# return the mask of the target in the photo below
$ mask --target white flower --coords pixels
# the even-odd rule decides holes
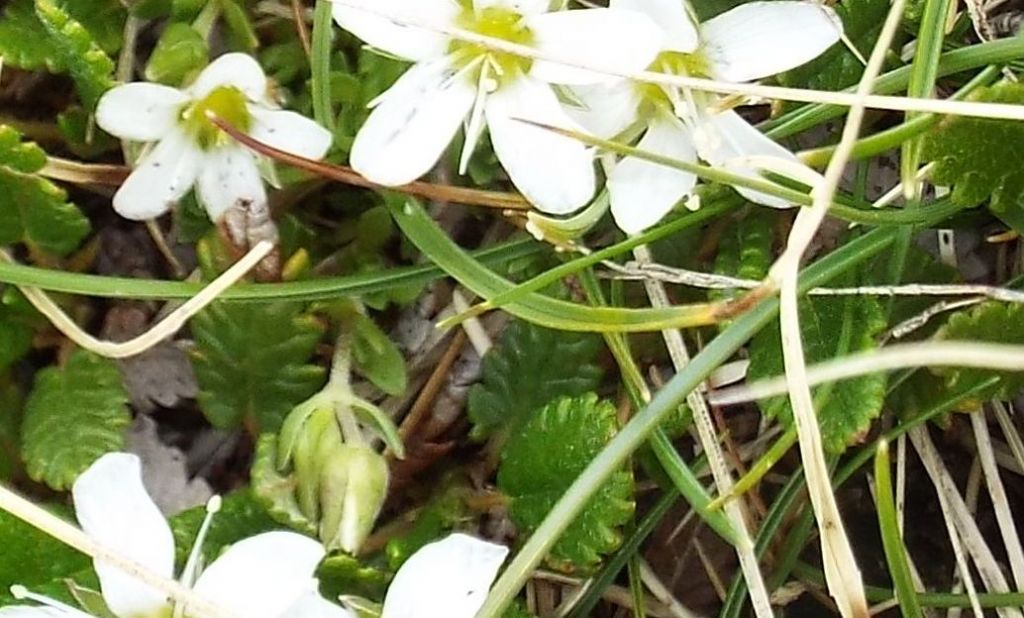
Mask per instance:
[[[489,589],[508,553],[506,547],[477,539],[468,535],[455,533],[442,540],[426,545],[415,553],[402,565],[392,582],[385,598],[381,618],[474,618],[485,600]]]
[[[662,32],[643,14],[619,9],[597,9],[549,12],[549,0],[336,0],[333,15],[338,24],[372,46],[416,63],[386,92],[373,103],[375,109],[357,135],[351,154],[351,166],[374,182],[393,186],[408,183],[430,170],[464,123],[466,135],[460,166],[462,174],[486,124],[496,154],[515,186],[541,210],[552,214],[567,214],[585,205],[594,193],[595,175],[591,150],[576,140],[517,120],[523,119],[561,128],[580,130],[568,116],[549,83],[573,84],[606,82],[608,77],[564,65],[494,52],[427,29],[398,23],[429,23],[443,29],[458,28],[534,48],[559,60],[601,65],[618,72],[636,71],[650,64],[661,45]]]
[[[196,578],[193,589],[197,595],[240,618],[354,618],[354,614],[323,599],[318,593],[314,570],[324,556],[324,548],[316,541],[296,533],[279,531],[260,534],[235,543]],[[73,492],[77,519],[84,531],[105,546],[166,578],[173,578],[174,542],[171,529],[142,484],[140,460],[134,454],[110,453],[101,457],[75,481]],[[164,594],[117,568],[96,560],[94,564],[106,604],[117,618],[168,618],[173,608]],[[0,609],[0,618],[80,618],[89,614],[44,597],[28,594],[28,598],[42,602],[45,606],[13,606]],[[182,583],[190,585],[198,562],[194,554],[185,570]],[[202,532],[192,552],[197,552],[202,540]]]
[[[839,40],[843,27],[832,9],[810,2],[793,1],[749,2],[697,26],[681,0],[611,0],[612,7],[646,13],[664,29],[667,41],[650,69],[672,74],[705,76],[722,81],[741,82],[762,78],[799,66],[813,59]],[[579,88],[577,93],[584,107],[572,114],[581,124],[602,137],[619,136],[631,128],[642,133],[638,148],[691,163],[699,158],[739,175],[760,178],[756,170],[742,162],[741,157],[762,156],[781,158],[799,165],[797,157],[759,132],[733,111],[712,112],[712,98],[686,90],[620,81],[612,84]],[[628,233],[637,233],[656,223],[692,190],[697,180],[694,174],[632,157],[625,157],[610,173],[608,181],[612,212],[618,226]],[[753,202],[780,208],[790,206],[787,202],[760,192],[738,187],[738,191]]]
[[[190,87],[181,90],[158,84],[138,82],[121,85],[107,92],[99,101],[96,116],[99,126],[113,135],[126,140],[157,143],[141,159],[132,173],[114,196],[114,209],[124,217],[136,220],[150,219],[165,213],[195,185],[198,199],[215,222],[232,205],[259,204],[266,201],[266,195],[255,156],[212,124],[207,114],[212,112],[258,140],[285,151],[313,159],[323,158],[333,138],[326,129],[297,113],[278,109],[269,95],[267,79],[258,63],[250,55],[231,53],[220,57],[204,69]]]

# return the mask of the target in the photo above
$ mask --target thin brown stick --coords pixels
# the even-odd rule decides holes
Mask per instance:
[[[530,210],[531,206],[527,200],[518,194],[479,190],[453,186],[439,185],[418,181],[395,187],[387,187],[370,181],[349,167],[312,160],[273,147],[252,138],[220,118],[211,115],[210,120],[222,130],[243,145],[262,155],[307,171],[319,176],[354,186],[373,189],[388,189],[429,200],[495,208],[505,210]]]
[[[303,14],[303,9],[302,0],[291,0],[290,4],[297,34],[301,45],[307,57],[311,57],[312,51],[310,37]]]

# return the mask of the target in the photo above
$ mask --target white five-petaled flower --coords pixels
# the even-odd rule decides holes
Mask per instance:
[[[326,553],[319,542],[297,533],[278,531],[260,534],[237,542],[199,574],[192,588],[198,596],[240,618],[354,618],[354,614],[321,598],[313,572]],[[164,577],[173,577],[175,551],[172,530],[142,485],[140,460],[134,454],[110,453],[101,457],[75,481],[73,492],[77,519],[85,532],[107,547]],[[93,562],[100,582],[103,598],[112,613],[119,618],[169,618],[173,608],[164,594],[121,570],[97,560]],[[11,606],[0,609],[0,618],[84,618],[90,614],[44,597],[28,594],[29,598],[45,604],[40,606]],[[197,563],[193,555],[182,577],[184,584],[191,585]]]
[[[113,198],[115,211],[129,219],[146,220],[163,214],[195,185],[198,199],[215,222],[232,205],[265,204],[266,195],[256,157],[233,140],[211,122],[209,115],[214,114],[260,141],[280,149],[309,158],[318,159],[324,156],[332,141],[331,133],[313,121],[297,113],[279,109],[270,96],[267,79],[260,65],[250,55],[231,53],[220,57],[204,69],[189,87],[181,90],[162,85],[142,82],[124,84],[109,91],[99,101],[95,119],[101,128],[122,139],[155,144],[142,158]]]
[[[592,151],[577,140],[518,120],[525,120],[565,129],[580,130],[563,108],[550,84],[591,84],[609,80],[604,75],[544,60],[533,60],[491,50],[437,32],[458,29],[534,48],[544,55],[564,62],[603,66],[620,73],[641,70],[653,60],[662,42],[662,31],[643,14],[620,9],[595,9],[549,12],[550,0],[335,0],[334,19],[369,45],[416,63],[394,85],[373,103],[374,109],[356,137],[351,154],[351,166],[374,182],[394,186],[412,181],[431,169],[463,124],[467,133],[459,170],[463,172],[486,124],[495,153],[515,186],[540,210],[556,215],[576,211],[590,200],[596,187]]]
[[[765,77],[802,65],[821,54],[841,38],[842,24],[832,9],[810,2],[784,0],[746,3],[699,25],[692,18],[681,0],[611,0],[611,6],[646,13],[664,29],[666,42],[649,70],[680,75],[703,76],[727,82],[744,82]],[[586,128],[603,137],[640,136],[638,149],[693,163],[698,157],[712,165],[746,177],[761,177],[742,157],[763,156],[779,158],[801,165],[793,154],[759,132],[734,111],[714,111],[712,97],[682,89],[620,81],[610,84],[577,88],[582,107],[572,114]],[[626,233],[638,233],[657,222],[689,194],[698,180],[694,174],[627,155],[610,173],[607,183],[614,220]],[[752,201],[772,207],[788,207],[789,203],[764,193],[737,187],[739,192]]]
[[[457,532],[442,540],[426,545],[411,556],[402,566],[391,583],[384,602],[381,618],[474,618],[485,600],[489,589],[508,553],[507,547],[480,540]]]

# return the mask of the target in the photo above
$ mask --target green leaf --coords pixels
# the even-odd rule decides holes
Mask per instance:
[[[66,145],[71,152],[78,157],[85,159],[94,159],[120,148],[120,141],[105,132],[96,130],[94,117],[82,107],[74,105],[67,108],[57,116],[57,123]]]
[[[76,350],[62,367],[48,367],[37,374],[34,386],[25,406],[22,434],[23,456],[29,476],[57,490],[68,489],[77,476],[103,454],[124,449],[124,432],[132,418],[126,406],[128,399],[123,387],[120,373],[115,362],[82,350]]]
[[[827,51],[810,62],[779,76],[779,83],[788,86],[833,91],[840,91],[858,82],[864,70],[864,64],[840,41]],[[869,55],[889,9],[889,2],[885,0],[842,0],[832,6],[843,22],[843,33],[865,57]]]
[[[220,509],[213,518],[202,551],[207,564],[213,561],[228,545],[251,536],[280,528],[275,521],[269,517],[263,507],[249,490],[241,490],[225,496]],[[206,507],[195,507],[172,517],[169,522],[175,539],[176,561],[179,566],[183,566],[191,550],[202,522],[206,514]]]
[[[22,303],[26,302],[17,290],[9,288],[0,294],[0,373],[4,372],[15,362],[25,355],[31,348],[35,330],[31,324],[36,316],[33,311],[27,311]]]
[[[469,489],[463,485],[449,482],[441,491],[435,493],[430,502],[417,513],[412,528],[403,534],[389,540],[385,551],[390,568],[396,570],[417,551],[426,545],[443,537],[447,533],[471,516],[465,500]]]
[[[88,109],[94,109],[101,95],[113,85],[113,76],[115,64],[88,30],[65,10],[52,0],[36,0],[36,14],[50,36],[56,56],[67,69],[72,78],[84,106]]]
[[[724,231],[719,242],[719,248],[714,265],[714,272],[721,275],[750,280],[761,280],[767,275],[772,259],[774,220],[774,212],[763,208],[756,208],[749,211],[746,216]],[[742,290],[731,289],[727,290],[711,290],[708,295],[711,300],[719,301],[735,297],[742,294]]]
[[[954,341],[975,341],[1008,344],[1024,344],[1024,306],[1010,303],[988,302],[951,314],[946,324],[936,334],[936,339]],[[996,372],[979,369],[955,368],[938,368],[932,371],[945,378],[946,387],[951,391],[961,391],[994,375],[1000,376],[997,385],[977,396],[977,400],[992,399],[1010,400],[1024,389],[1024,372]]]
[[[48,34],[36,15],[32,0],[13,0],[6,8],[0,21],[0,54],[6,65],[32,71],[45,69],[53,73],[59,73],[65,70],[62,60],[58,57]]]
[[[859,296],[817,297],[800,303],[801,334],[807,363],[811,364],[876,348],[875,338],[886,326],[883,308],[877,299]],[[872,422],[880,413],[885,396],[886,374],[873,374],[814,388],[814,400],[825,448],[831,453],[840,453],[850,444],[863,437]],[[784,371],[778,322],[763,329],[751,342],[748,379],[753,380],[781,375]],[[758,403],[767,415],[778,418],[787,428],[793,426],[792,411],[787,397],[776,397]]]
[[[11,585],[20,584],[36,592],[49,592],[52,588],[60,597],[69,600],[69,594],[59,595],[63,586],[58,581],[92,567],[89,558],[45,533],[5,512],[0,510],[0,545],[3,549],[3,558],[0,562],[0,606],[9,604],[11,599],[7,593]],[[47,509],[67,519],[73,519],[60,507]]]
[[[259,39],[247,13],[241,4],[232,0],[220,0],[223,17],[228,29],[228,33],[234,48],[251,53],[259,46]]]
[[[114,54],[121,49],[125,23],[127,18],[127,11],[123,3],[118,0],[62,0],[58,3],[70,16],[84,27],[102,50],[108,54]]]
[[[304,312],[301,304],[280,302],[270,303],[220,303],[211,305],[192,320],[192,329],[196,343],[192,356],[197,378],[201,389],[198,399],[203,412],[212,424],[223,429],[243,425],[272,433],[278,430],[285,416],[299,403],[308,398],[324,385],[324,368],[308,363],[325,330],[316,318]]]
[[[352,595],[371,598],[383,598],[391,577],[390,573],[376,566],[363,564],[360,560],[347,554],[341,553],[327,557],[317,571],[317,575],[320,580],[320,591],[327,599],[333,599],[343,595]]]
[[[936,163],[931,175],[934,185],[952,185],[951,199],[956,203],[965,206],[975,206],[990,198],[989,209],[1018,232],[1024,232],[1024,172],[1016,162],[1019,154],[1018,146],[1024,138],[1024,126],[1015,121],[952,116],[943,119],[935,129],[925,135],[922,151],[923,162]],[[979,88],[968,97],[969,101],[1017,104],[1024,103],[1024,83],[1001,82],[988,88]]]
[[[160,37],[146,65],[145,74],[147,80],[179,87],[208,64],[209,48],[204,37],[187,23],[175,22],[168,25]]]
[[[384,392],[391,395],[401,395],[407,387],[407,375],[405,359],[394,343],[369,317],[360,314],[353,316],[354,339],[352,352],[354,363],[359,372]]]
[[[89,220],[72,204],[67,202],[67,196],[64,191],[46,179],[33,175],[46,164],[47,154],[33,142],[22,142],[20,133],[5,125],[0,125],[0,194],[3,198],[0,202],[0,245],[24,242],[41,250],[62,255],[74,249],[90,231]]]
[[[592,394],[558,399],[543,408],[510,439],[503,453],[497,479],[498,486],[511,500],[510,515],[514,523],[526,534],[536,528],[579,475],[618,431],[617,413],[614,405]],[[589,571],[598,565],[603,556],[615,550],[622,542],[620,527],[630,520],[634,510],[632,474],[626,470],[616,471],[557,542],[548,557],[548,563],[563,571]]]
[[[503,334],[500,343],[484,357],[482,371],[482,381],[471,388],[467,403],[468,416],[474,425],[472,436],[478,440],[496,433],[510,434],[515,432],[540,408],[557,397],[579,395],[596,389],[604,372],[594,361],[602,346],[601,339],[593,335],[552,330],[517,320],[511,323]]]

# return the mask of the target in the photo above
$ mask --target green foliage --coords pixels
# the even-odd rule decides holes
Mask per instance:
[[[299,505],[296,490],[298,482],[294,475],[285,476],[278,471],[276,463],[279,456],[278,445],[278,435],[273,433],[264,433],[258,438],[251,470],[251,483],[253,494],[261,503],[269,516],[279,523],[312,536],[317,534],[317,526],[304,515]]]
[[[357,370],[384,392],[393,395],[401,395],[407,387],[407,374],[405,360],[395,344],[368,316],[358,314],[353,317],[352,324],[354,335],[352,358]]]
[[[874,349],[876,345],[874,338],[886,327],[883,308],[876,299],[858,296],[842,297],[815,297],[800,304],[801,334],[807,363],[811,364],[853,353]],[[818,387],[814,391],[814,400],[824,445],[829,452],[840,453],[850,444],[862,437],[881,410],[885,395],[886,378],[884,374],[872,374]],[[748,379],[753,380],[781,375],[784,371],[781,341],[777,322],[763,329],[751,342]],[[793,427],[792,411],[787,397],[776,397],[758,403],[767,415],[778,418],[788,427]]]
[[[123,387],[119,370],[114,362],[82,350],[76,350],[62,367],[48,367],[37,374],[33,389],[26,402],[22,427],[22,454],[30,477],[57,490],[69,489],[76,477],[103,454],[123,449],[125,431],[132,418],[126,406],[128,399]]]
[[[51,182],[35,175],[47,162],[47,154],[34,143],[21,141],[21,134],[8,126],[0,125],[0,195],[5,196],[0,202],[0,245],[24,242],[41,250],[62,255],[74,249],[88,233],[90,228],[89,222],[75,205],[68,203],[66,193]]]
[[[995,215],[1019,232],[1024,232],[1024,171],[1014,163],[1019,157],[1018,147],[1024,138],[1024,128],[1020,122],[955,116],[946,117],[935,129],[925,135],[922,151],[923,163],[935,162],[931,177],[934,184],[952,186],[951,200],[963,206],[975,206],[990,198],[989,207]],[[1013,82],[1002,82],[987,88],[979,88],[968,97],[970,101],[1015,104],[1024,103],[1024,84]]]
[[[11,585],[20,584],[36,592],[47,593],[52,590],[57,596],[64,598],[68,596],[60,580],[71,575],[92,568],[89,558],[47,534],[5,512],[0,509],[0,545],[3,549],[3,558],[0,562],[0,606],[9,604],[11,600],[7,593]],[[69,517],[58,507],[50,509],[60,516]]]
[[[215,303],[195,317],[191,323],[196,345],[192,355],[197,378],[200,386],[199,403],[205,415],[213,425],[224,429],[245,424],[248,428],[271,432],[277,431],[286,415],[299,403],[308,398],[323,386],[325,374],[323,367],[308,363],[324,331],[324,326],[297,303],[274,302],[270,303]]]
[[[466,488],[458,484],[449,484],[430,501],[416,516],[412,528],[403,534],[390,539],[386,547],[386,553],[389,566],[396,570],[413,554],[425,545],[442,537],[470,515],[465,500]]]
[[[761,280],[766,276],[772,260],[774,212],[762,208],[755,208],[747,213],[745,217],[731,225],[724,231],[719,242],[719,249],[714,262],[714,273],[742,279]],[[723,300],[739,296],[743,290],[730,289],[728,290],[711,290],[708,295],[711,300]]]
[[[65,70],[60,58],[56,54],[47,32],[36,16],[32,0],[15,0],[7,4],[0,22],[0,55],[7,65],[28,70],[46,69],[55,73]]]
[[[168,25],[161,35],[146,65],[145,74],[147,80],[175,86],[179,86],[188,81],[208,64],[209,49],[206,41],[200,33],[186,23],[175,22]]]
[[[220,5],[224,21],[227,26],[228,34],[233,48],[243,52],[252,53],[259,45],[259,39],[249,16],[242,3],[231,0],[220,0]]]
[[[780,76],[779,82],[787,86],[833,91],[841,90],[857,83],[863,73],[864,65],[841,41],[812,61]],[[869,55],[887,14],[889,9],[889,3],[885,0],[842,0],[832,6],[843,22],[844,34],[865,57]]]
[[[20,359],[31,349],[34,332],[33,325],[36,321],[37,316],[22,295],[17,290],[9,288],[0,293],[0,373],[6,371],[12,364]]]
[[[1009,303],[988,302],[954,313],[936,335],[936,339],[954,341],[976,341],[1018,345],[1024,343],[1024,306]],[[944,376],[947,389],[951,391],[960,391],[997,374],[1000,380],[993,388],[976,396],[981,400],[992,398],[1006,400],[1013,398],[1024,388],[1024,372],[996,372],[978,369],[958,368],[943,368],[933,370],[939,375]]]
[[[592,393],[581,396],[560,398],[545,406],[510,439],[503,453],[498,475],[498,486],[511,500],[510,515],[514,523],[527,534],[539,525],[575,479],[614,436],[618,430],[615,406]],[[548,556],[548,562],[562,571],[589,571],[598,565],[604,555],[615,550],[621,543],[620,527],[630,519],[634,511],[632,474],[626,470],[620,470],[611,477],[561,537]]]
[[[250,491],[240,490],[224,497],[220,511],[214,516],[202,550],[205,564],[209,564],[228,546],[240,540],[265,532],[280,528],[267,514],[259,502]],[[182,568],[187,559],[206,513],[205,507],[200,506],[185,511],[171,518],[169,522],[175,539],[176,563]]]
[[[101,95],[113,85],[114,63],[90,32],[66,10],[52,0],[36,0],[36,14],[48,34],[53,45],[53,52],[71,76],[84,106],[89,109],[94,109]]]
[[[119,51],[121,47],[127,14],[124,4],[118,0],[60,0],[57,4],[67,12],[69,16],[81,24],[101,49],[108,54],[113,54]]]
[[[557,397],[579,395],[595,389],[600,381],[603,371],[594,361],[602,345],[600,339],[592,335],[558,331],[536,326],[522,321],[514,321],[505,331],[499,344],[489,352],[483,360],[482,381],[471,388],[468,397],[468,415],[474,425],[472,436],[477,439],[483,439],[494,433],[510,434],[516,432],[523,423],[527,422],[535,411]]]
[[[69,150],[78,157],[85,159],[95,159],[102,155],[120,149],[120,141],[103,131],[96,131],[94,116],[78,105],[69,107],[57,116],[57,125]]]
[[[325,598],[336,598],[342,595],[352,595],[370,598],[383,598],[390,578],[390,573],[376,566],[363,564],[360,560],[347,554],[340,553],[327,557],[320,567],[317,573],[320,580],[320,589]]]

